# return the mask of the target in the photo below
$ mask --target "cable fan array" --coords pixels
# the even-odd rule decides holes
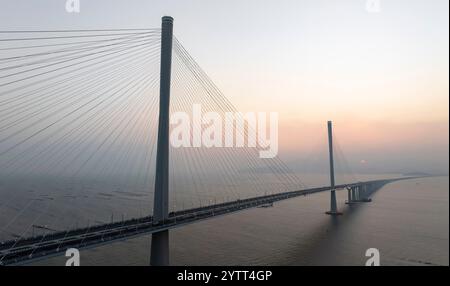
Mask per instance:
[[[133,217],[142,217],[152,213],[153,188],[155,171],[157,128],[158,124],[160,29],[118,29],[114,30],[27,31],[0,31],[0,191],[2,195],[0,202],[0,238],[23,237],[38,231],[46,233]],[[260,159],[256,148],[170,148],[170,207],[172,211],[303,188],[301,181],[279,158]],[[220,114],[237,111],[176,38],[173,40],[171,113],[182,111],[191,115],[193,104],[201,104],[205,112],[214,111]],[[253,126],[248,126],[242,135],[246,136]],[[223,136],[234,136],[224,130]]]

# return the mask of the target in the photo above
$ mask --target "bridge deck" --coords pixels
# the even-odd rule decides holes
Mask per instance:
[[[161,223],[154,223],[151,216],[133,219],[112,223],[54,233],[50,234],[15,240],[0,242],[0,265],[6,265],[22,263],[27,261],[55,255],[66,251],[66,249],[74,247],[80,249],[92,247],[111,242],[130,238],[138,235],[149,234],[177,227],[198,221],[247,209],[265,205],[299,196],[303,196],[330,190],[330,186],[327,186],[264,196],[240,200],[170,213],[168,219]],[[390,180],[381,180],[341,185],[336,186],[336,189],[344,189],[355,185],[364,184],[374,184],[378,187],[399,179],[392,179]]]

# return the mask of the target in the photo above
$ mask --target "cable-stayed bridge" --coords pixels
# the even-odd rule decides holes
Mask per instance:
[[[80,249],[98,246],[120,240],[128,239],[143,234],[155,234],[188,224],[256,207],[265,207],[279,201],[331,190],[329,186],[296,191],[240,200],[170,213],[168,217],[162,221],[155,222],[152,216],[138,218],[88,227],[64,231],[16,240],[7,241],[0,244],[0,255],[3,259],[3,264],[17,264],[28,261],[57,255],[69,248],[75,248]],[[335,190],[344,189],[349,190],[349,203],[368,202],[371,194],[386,184],[403,179],[377,180],[352,184],[335,186]]]
[[[192,105],[199,103],[205,112],[212,111],[222,114],[238,111],[219,90],[182,45],[172,34],[173,18],[163,17],[161,29],[64,30],[44,31],[1,31],[0,48],[0,164],[2,184],[0,204],[4,225],[0,230],[6,234],[23,219],[25,226],[18,234],[0,244],[0,264],[5,265],[21,263],[61,253],[71,247],[81,248],[92,247],[146,233],[152,233],[151,265],[168,265],[169,229],[202,220],[255,207],[268,206],[278,201],[319,192],[331,191],[329,215],[339,215],[335,192],[345,188],[348,192],[348,203],[369,202],[371,194],[385,184],[398,179],[392,179],[335,184],[332,123],[328,124],[330,185],[322,187],[306,187],[294,172],[279,158],[259,159],[257,148],[169,148],[170,114],[177,111],[192,113]],[[93,193],[108,198],[112,196],[113,192],[137,196],[134,206],[143,207],[144,215],[109,223],[102,222],[84,227],[78,227],[78,222],[71,217],[76,200],[85,197],[87,201]],[[223,130],[223,136],[247,136],[252,131],[250,125],[235,134],[227,134]],[[64,204],[57,197],[61,192],[67,208],[55,215],[56,207]],[[35,227],[51,231],[38,235],[33,234]],[[192,208],[183,206],[188,200],[192,204]],[[154,197],[149,200],[139,199],[147,195]],[[35,194],[39,191],[45,190],[45,196]],[[111,207],[105,199],[105,208]],[[15,205],[23,200],[25,204]]]

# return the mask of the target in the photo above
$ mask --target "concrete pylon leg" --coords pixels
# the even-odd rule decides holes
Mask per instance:
[[[337,205],[336,198],[336,194],[335,190],[332,190],[331,193],[331,200],[330,211],[333,213],[337,212]]]
[[[166,230],[165,231],[154,233],[152,234],[151,251],[150,265],[153,266],[169,266],[169,232],[170,231]]]

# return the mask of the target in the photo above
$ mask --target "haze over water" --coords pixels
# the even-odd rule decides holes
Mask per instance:
[[[387,185],[373,195],[373,202],[349,207],[344,204],[346,192],[342,191],[338,192],[338,207],[345,212],[343,216],[336,218],[328,217],[323,213],[329,206],[329,193],[322,193],[276,203],[273,208],[258,208],[197,223],[176,229],[170,231],[171,257],[171,265],[364,265],[366,260],[365,251],[369,248],[379,248],[382,265],[449,265],[449,177],[434,177],[395,182]],[[149,265],[150,236],[140,237],[81,252],[81,265]],[[64,265],[64,258],[52,258],[34,263],[34,265]]]

